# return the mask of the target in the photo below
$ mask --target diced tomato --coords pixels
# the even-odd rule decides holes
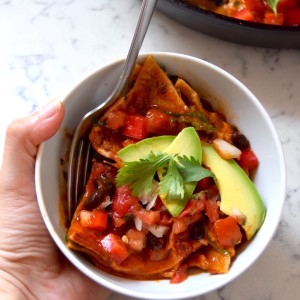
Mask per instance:
[[[184,263],[184,265],[182,265],[178,268],[173,276],[170,281],[171,284],[175,284],[183,282],[187,277],[187,267]]]
[[[203,211],[205,207],[205,199],[203,196],[200,200],[190,199],[184,209],[179,215],[177,218],[181,218],[185,216],[186,215],[192,215],[200,211]]]
[[[293,26],[300,25],[300,8],[295,8],[290,10],[289,10],[285,12],[285,18],[284,25],[291,26]]]
[[[239,161],[238,160],[239,164],[243,167],[245,167],[249,170],[253,170],[257,168],[258,164],[258,159],[254,152],[250,149],[247,149],[242,151]]]
[[[130,189],[128,185],[123,185],[125,186],[117,187],[115,193],[113,197],[111,206],[112,210],[118,214],[121,218],[127,214],[134,213],[139,209],[139,201],[137,197],[133,197]]]
[[[143,231],[139,231],[134,229],[130,229],[126,232],[126,236],[128,240],[128,245],[132,250],[137,251],[142,251],[146,244],[146,233]]]
[[[92,171],[91,172],[93,175],[93,179],[94,179],[100,176],[100,174],[103,174],[106,170],[107,166],[104,164],[100,162],[95,162],[93,165]]]
[[[172,226],[172,233],[174,234],[178,234],[183,232],[187,230],[189,223],[188,216],[180,218],[174,218],[174,222]]]
[[[160,220],[160,211],[153,211],[151,210],[149,211],[142,209],[138,211],[137,214],[140,219],[149,226],[151,226],[155,224],[158,224]]]
[[[137,139],[143,139],[147,137],[146,119],[143,117],[139,115],[130,115],[126,117],[125,123],[123,129],[123,135],[125,135],[125,136]]]
[[[92,211],[82,210],[79,215],[79,219],[81,226],[87,228],[96,230],[101,231],[105,230],[107,228],[107,224],[108,216],[107,212],[98,210],[97,211],[96,209]]]
[[[171,224],[172,220],[173,217],[172,217],[168,211],[161,211],[160,214],[160,219],[159,224],[162,225],[167,225]]]
[[[186,215],[182,217],[174,217],[173,220],[174,222],[172,226],[172,233],[177,234],[185,232],[190,225],[195,223],[203,218],[203,215],[201,211],[198,211],[198,212],[191,215]]]
[[[125,112],[120,110],[115,110],[117,111],[112,111],[108,113],[107,118],[108,125],[111,129],[116,130],[123,127],[125,123],[126,118],[126,114]]]
[[[111,216],[112,220],[112,222],[115,228],[119,228],[120,227],[126,223],[126,218],[124,217],[120,217],[119,214],[118,214],[114,212]]]
[[[157,197],[157,198],[154,205],[152,209],[154,211],[158,211],[160,212],[160,216],[159,223],[161,225],[167,225],[171,224],[173,218],[169,212],[168,212],[163,203],[159,197]]]
[[[171,119],[168,115],[156,108],[152,108],[147,111],[146,116],[146,122],[147,132],[150,134],[159,134],[163,133],[168,132],[168,131],[170,127]]]
[[[283,13],[277,13],[277,17],[273,12],[266,12],[265,14],[264,21],[266,24],[277,25],[282,25],[284,22],[284,17]]]
[[[264,13],[266,10],[266,6],[264,4],[263,0],[245,0],[245,4],[247,8],[250,12],[256,12],[254,13],[264,14]]]
[[[234,217],[229,216],[223,219],[221,219],[217,220],[214,224],[214,229],[216,233],[218,242],[221,247],[224,248],[232,247],[239,243],[241,241],[242,237],[242,236],[239,225]]]
[[[114,182],[116,176],[118,171],[118,169],[110,165],[106,165],[106,168],[104,172],[103,171],[103,175],[109,179]]]
[[[215,200],[211,199],[207,199],[205,203],[205,210],[207,217],[208,215],[209,220],[211,223],[215,223],[220,217],[219,212],[219,207],[218,203]]]
[[[101,245],[106,252],[117,264],[121,264],[129,255],[129,253],[126,246],[118,236],[114,234],[111,233],[107,235],[100,241]]]
[[[245,8],[241,10],[236,12],[233,17],[241,20],[250,21],[254,21],[254,17],[251,11],[250,11],[246,8]]]

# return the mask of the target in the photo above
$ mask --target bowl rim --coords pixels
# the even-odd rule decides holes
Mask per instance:
[[[229,272],[223,282],[216,287],[211,288],[210,285],[199,294],[194,289],[189,292],[185,291],[172,296],[162,295],[148,295],[142,292],[130,290],[113,283],[107,277],[107,279],[95,274],[89,267],[80,261],[75,253],[68,249],[55,230],[52,224],[44,203],[40,177],[42,165],[42,158],[47,142],[42,143],[39,147],[37,155],[35,175],[36,189],[38,204],[45,224],[50,234],[58,247],[71,263],[84,274],[96,282],[111,290],[124,295],[136,298],[147,299],[151,296],[151,299],[183,299],[202,295],[222,287],[241,275],[245,271],[253,264],[267,247],[275,232],[279,224],[280,219],[286,194],[286,171],[284,157],[282,147],[277,133],[271,119],[262,105],[254,95],[244,84],[231,74],[219,67],[205,60],[189,55],[171,52],[144,52],[139,55],[138,60],[142,60],[148,55],[159,56],[160,61],[165,57],[172,57],[191,60],[201,64],[206,68],[210,68],[228,78],[241,89],[248,94],[252,101],[262,114],[271,131],[278,154],[280,170],[280,176],[281,186],[279,198],[280,200],[277,205],[277,214],[274,218],[275,222],[272,230],[256,253],[255,257],[251,262],[246,264],[239,270],[233,274]],[[62,101],[64,104],[70,101],[70,97],[75,90],[100,72],[118,65],[125,61],[124,57],[104,64],[97,68],[82,79],[77,82],[66,95]]]

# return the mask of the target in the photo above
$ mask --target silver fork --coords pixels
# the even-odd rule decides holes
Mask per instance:
[[[71,145],[68,172],[67,192],[68,200],[68,217],[70,222],[71,220],[84,189],[87,179],[88,166],[92,150],[90,143],[87,137],[88,133],[91,128],[93,121],[98,119],[105,109],[109,107],[114,101],[120,97],[125,87],[134,66],[141,47],[155,8],[157,0],[143,0],[139,17],[131,45],[120,76],[110,96],[106,99],[97,107],[85,115],[77,127]]]

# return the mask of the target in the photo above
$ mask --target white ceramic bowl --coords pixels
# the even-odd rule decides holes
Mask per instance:
[[[178,75],[186,80],[199,91],[205,91],[205,96],[224,111],[229,120],[239,128],[249,139],[252,147],[259,158],[260,164],[254,180],[256,186],[264,201],[266,209],[266,217],[263,225],[256,235],[238,255],[233,262],[229,273],[220,275],[210,275],[206,273],[191,276],[180,284],[170,285],[169,280],[153,281],[138,281],[114,276],[97,269],[81,255],[68,249],[65,243],[65,229],[60,225],[59,208],[61,182],[60,158],[64,155],[66,148],[64,129],[73,130],[85,113],[97,106],[111,91],[120,73],[123,60],[114,62],[103,67],[78,84],[64,100],[66,112],[61,129],[53,138],[40,146],[36,166],[36,186],[39,206],[46,225],[54,241],[67,258],[80,270],[89,277],[105,287],[128,296],[147,299],[181,299],[200,295],[221,287],[237,277],[248,268],[261,254],[271,239],[279,222],[285,195],[286,184],[284,158],[279,140],[271,121],[268,115],[258,100],[242,83],[223,70],[205,61],[185,55],[170,53],[152,53],[159,64],[164,65],[169,75]],[[139,55],[139,60],[143,61],[146,55]]]

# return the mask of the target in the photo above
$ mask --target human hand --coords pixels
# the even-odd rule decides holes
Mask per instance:
[[[14,121],[7,129],[2,165],[0,173],[0,282],[0,299],[103,299],[107,298],[110,292],[92,281],[77,270],[66,260],[58,250],[46,229],[39,210],[36,198],[34,178],[35,161],[38,145],[53,136],[58,129],[64,116],[64,106],[59,102],[53,101],[37,112],[28,117]]]

